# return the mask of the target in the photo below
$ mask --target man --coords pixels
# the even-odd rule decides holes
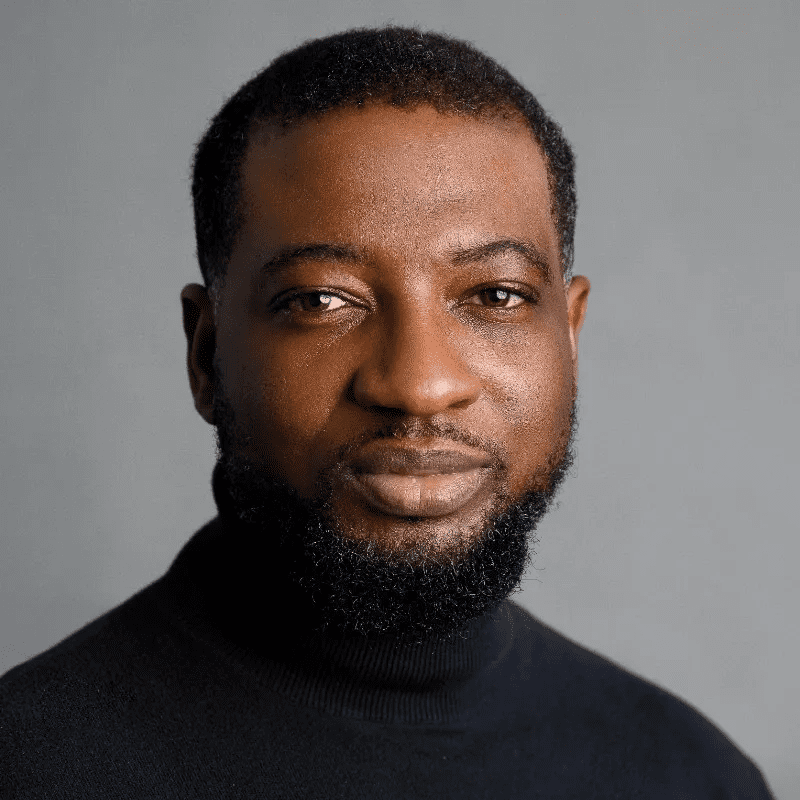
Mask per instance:
[[[574,434],[578,339],[586,309],[590,282],[571,273],[576,200],[571,150],[558,127],[524,88],[494,62],[464,43],[413,29],[353,31],[309,43],[281,57],[232,97],[212,122],[196,152],[193,186],[199,263],[205,283],[185,287],[182,297],[191,390],[198,413],[217,429],[219,460],[212,479],[219,515],[192,538],[163,578],[48,652],[11,671],[2,681],[1,797],[482,797],[767,798],[770,794],[756,767],[707,720],[679,700],[551,631],[509,600],[528,564],[530,536],[569,469]]]

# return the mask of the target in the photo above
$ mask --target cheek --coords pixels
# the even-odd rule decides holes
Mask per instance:
[[[273,347],[267,342],[255,339],[237,348],[233,359],[228,361],[225,378],[226,386],[240,418],[245,421],[254,441],[254,456],[273,467],[276,477],[282,477],[301,492],[313,486],[315,455],[322,449],[321,442],[328,428],[329,420],[344,389],[346,365],[337,359],[319,359],[307,348]]]
[[[571,352],[568,341],[562,342],[562,337],[534,337],[514,360],[506,363],[501,397],[497,395],[506,426],[512,491],[518,491],[526,487],[533,476],[547,473],[555,460],[562,454],[569,437],[573,396]]]

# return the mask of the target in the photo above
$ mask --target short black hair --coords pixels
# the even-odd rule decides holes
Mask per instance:
[[[559,125],[547,115],[534,96],[499,64],[469,43],[438,33],[411,28],[390,26],[372,29],[360,28],[313,40],[281,55],[244,85],[219,110],[197,146],[193,163],[192,190],[198,262],[207,288],[220,289],[242,219],[241,196],[241,166],[251,132],[257,124],[268,123],[286,129],[340,106],[359,107],[372,100],[402,107],[430,104],[438,111],[481,118],[523,116],[546,159],[552,203],[551,211],[560,239],[561,265],[565,279],[571,273],[577,201],[576,197],[573,152]]]

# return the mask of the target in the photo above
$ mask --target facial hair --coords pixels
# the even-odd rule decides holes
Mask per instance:
[[[517,499],[501,494],[487,511],[482,531],[459,549],[442,552],[420,546],[401,552],[387,552],[374,542],[355,539],[342,535],[331,512],[331,476],[322,474],[312,501],[300,496],[295,489],[272,475],[266,464],[244,454],[254,438],[236,416],[232,405],[218,380],[214,403],[214,421],[217,431],[217,455],[236,517],[258,536],[267,539],[272,562],[281,565],[282,575],[309,600],[315,612],[311,630],[337,636],[388,637],[403,643],[420,643],[433,638],[448,639],[463,633],[469,623],[496,610],[511,593],[518,590],[536,542],[535,529],[551,505],[574,460],[573,447],[577,425],[576,403],[573,391],[569,426],[535,483]],[[451,439],[470,440],[468,436],[424,422],[404,420],[370,433],[369,438],[404,436],[410,428]]]

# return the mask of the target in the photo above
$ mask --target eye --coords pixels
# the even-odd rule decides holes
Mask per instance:
[[[322,291],[313,291],[295,294],[283,300],[280,307],[293,311],[316,312],[334,311],[347,305],[347,301],[340,297],[334,294]]]
[[[488,287],[478,292],[468,301],[476,305],[481,305],[492,308],[511,308],[519,306],[530,301],[524,296],[507,288],[499,287]]]

